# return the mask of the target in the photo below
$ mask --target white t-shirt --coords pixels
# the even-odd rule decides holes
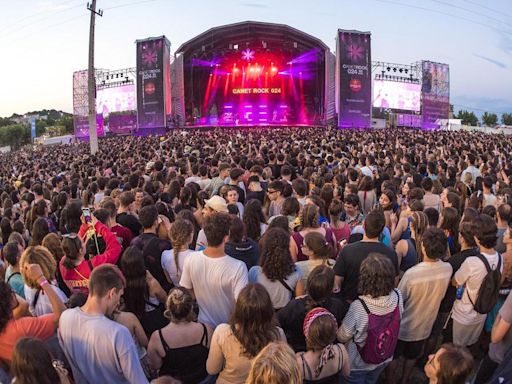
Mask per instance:
[[[207,244],[208,244],[207,239],[205,234],[204,229],[201,229],[198,234],[198,236],[196,241],[196,245],[195,247],[196,251],[202,250],[202,249],[206,248]]]
[[[462,325],[472,325],[481,323],[486,320],[486,315],[476,312],[467,294],[469,294],[473,303],[476,303],[480,287],[483,280],[487,274],[486,268],[483,262],[477,257],[467,257],[459,269],[454,275],[457,285],[466,285],[461,300],[455,300],[452,314],[452,318]],[[494,270],[498,264],[498,252],[491,255],[482,253],[483,256],[486,257],[490,267]],[[503,271],[503,259],[500,270]]]
[[[24,289],[25,299],[29,305],[29,309],[30,313],[34,316],[40,316],[53,313],[52,307],[47,295],[45,294],[43,290],[40,290],[35,307],[34,306],[34,299],[36,295],[37,290],[29,287],[25,284]],[[66,295],[57,285],[52,283],[52,287],[58,296],[64,304],[69,300]]]
[[[161,259],[161,263],[162,267],[168,274],[171,280],[175,286],[178,286],[181,276],[183,269],[184,263],[187,256],[194,252],[189,249],[179,252],[178,257],[178,262],[180,267],[178,272],[175,262],[174,255],[174,249],[163,251]]]
[[[285,287],[279,280],[272,281],[264,274],[261,266],[253,266],[248,273],[250,283],[260,283],[265,287],[270,296],[274,308],[279,309],[285,307],[292,298],[292,292]],[[284,280],[289,287],[294,290],[297,284],[301,279],[301,273],[299,268],[296,268],[294,272],[287,276]]]
[[[247,269],[245,263],[227,255],[216,258],[206,256],[201,250],[200,252],[194,252],[186,257],[180,281],[180,285],[188,289],[193,289],[196,298],[199,306],[199,312],[198,321],[215,327],[222,323],[227,323],[235,306],[236,300],[241,290],[248,284]]]
[[[136,383],[148,383],[139,360],[138,351],[131,334],[126,327],[113,321],[102,315],[91,315],[84,312],[78,307],[63,312],[60,319],[58,331],[59,343],[70,363],[76,384],[99,383],[117,383],[121,384]]]

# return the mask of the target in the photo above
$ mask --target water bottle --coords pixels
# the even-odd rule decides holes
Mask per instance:
[[[459,285],[456,290],[456,299],[461,300],[462,298],[465,287],[465,285]]]

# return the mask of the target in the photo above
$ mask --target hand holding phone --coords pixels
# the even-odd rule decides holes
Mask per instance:
[[[86,224],[90,224],[92,221],[92,217],[91,213],[90,208],[82,208],[82,215]]]

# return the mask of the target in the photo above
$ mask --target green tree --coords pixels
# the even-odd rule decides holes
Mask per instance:
[[[46,132],[46,128],[48,127],[48,122],[44,120],[40,119],[39,119],[37,120],[36,121],[36,137],[38,137],[42,135]]]
[[[30,135],[30,126],[26,124],[12,124],[4,127],[0,127],[0,146],[11,146],[12,149],[17,149],[24,145],[29,144],[31,140]]]
[[[497,124],[498,120],[498,116],[496,115],[498,114],[485,112],[482,116],[482,121],[486,126],[493,127]]]
[[[501,119],[502,124],[507,125],[508,125],[512,126],[512,113],[503,113]]]
[[[70,134],[74,132],[74,126],[73,117],[72,115],[70,116],[64,116],[60,119],[56,121],[56,125],[63,126],[64,130],[63,134]]]
[[[466,125],[477,126],[479,122],[478,117],[473,113],[475,112],[470,112],[466,110],[459,110],[459,111],[455,118],[457,119],[461,119],[462,120],[462,124]]]

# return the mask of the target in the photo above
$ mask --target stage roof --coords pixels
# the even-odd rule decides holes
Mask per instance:
[[[324,50],[329,50],[328,46],[319,39],[292,27],[282,24],[251,21],[246,21],[212,28],[204,32],[184,43],[177,49],[176,54],[185,53],[189,53],[197,50],[206,51],[217,49],[226,49],[228,44],[238,44],[241,50],[245,48],[244,43],[265,41],[266,43],[271,45],[283,43],[287,44],[296,42],[298,48],[307,50],[317,48]]]

